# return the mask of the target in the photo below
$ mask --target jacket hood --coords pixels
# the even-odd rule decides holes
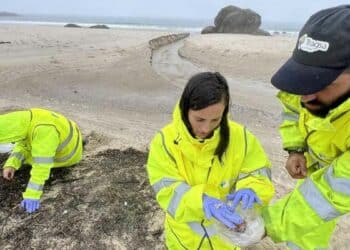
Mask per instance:
[[[0,143],[5,143],[16,142],[22,140],[26,138],[30,123],[31,115],[30,116],[30,111],[15,111],[17,112],[13,112],[6,114],[0,115]]]
[[[181,111],[178,102],[174,109],[173,116],[173,122],[175,127],[177,131],[176,139],[175,139],[179,146],[181,151],[186,157],[197,165],[204,167],[211,167],[211,162],[214,157],[215,151],[220,139],[220,127],[214,130],[213,134],[210,138],[202,140],[200,139],[194,138],[188,130],[185,124],[182,119],[181,115]]]

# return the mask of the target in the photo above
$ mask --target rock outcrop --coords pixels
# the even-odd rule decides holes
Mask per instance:
[[[106,25],[92,25],[94,26],[90,26],[89,28],[104,29],[108,29],[110,28]]]
[[[76,24],[72,24],[70,23],[68,24],[67,24],[63,27],[76,28],[80,28],[82,27]]]
[[[244,34],[265,35],[271,35],[266,31],[259,29],[261,22],[261,16],[255,12],[249,9],[242,9],[235,6],[229,5],[220,10],[216,17],[214,21],[215,26],[209,26],[203,29],[201,33],[203,34],[210,33],[240,33]]]

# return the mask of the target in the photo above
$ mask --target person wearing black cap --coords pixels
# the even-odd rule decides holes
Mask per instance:
[[[284,149],[290,153],[285,168],[293,178],[300,179],[294,190],[271,206],[266,207],[263,211],[267,234],[276,242],[286,242],[291,249],[323,249],[327,248],[338,218],[350,212],[350,63],[350,4],[322,10],[311,16],[299,33],[298,41],[292,56],[274,75],[271,80],[272,84],[281,91],[277,94],[283,105],[282,115],[283,119],[280,129]]]

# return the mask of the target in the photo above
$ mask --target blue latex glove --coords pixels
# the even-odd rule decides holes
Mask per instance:
[[[25,212],[31,213],[35,212],[38,208],[39,210],[40,204],[40,200],[28,199],[23,199],[21,203],[21,207],[25,209],[27,211]]]
[[[232,201],[232,203],[230,207],[232,210],[236,210],[235,209],[242,200],[242,209],[244,210],[248,208],[249,209],[253,207],[254,203],[262,204],[260,200],[253,190],[248,188],[246,189],[242,189],[235,192],[226,196],[228,201]]]
[[[225,203],[218,199],[205,195],[203,195],[203,208],[206,216],[209,220],[212,217],[216,218],[216,219],[224,224],[228,227],[231,228],[235,228],[237,224],[238,225],[243,223],[243,220],[238,214],[231,210],[229,208]]]

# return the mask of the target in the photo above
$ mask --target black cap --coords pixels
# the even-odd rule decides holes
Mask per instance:
[[[271,82],[275,87],[287,92],[299,95],[313,94],[323,89],[333,82],[342,72],[350,66],[350,5],[342,5],[337,7],[322,10],[311,16],[299,33],[298,40],[292,56],[273,76]]]

